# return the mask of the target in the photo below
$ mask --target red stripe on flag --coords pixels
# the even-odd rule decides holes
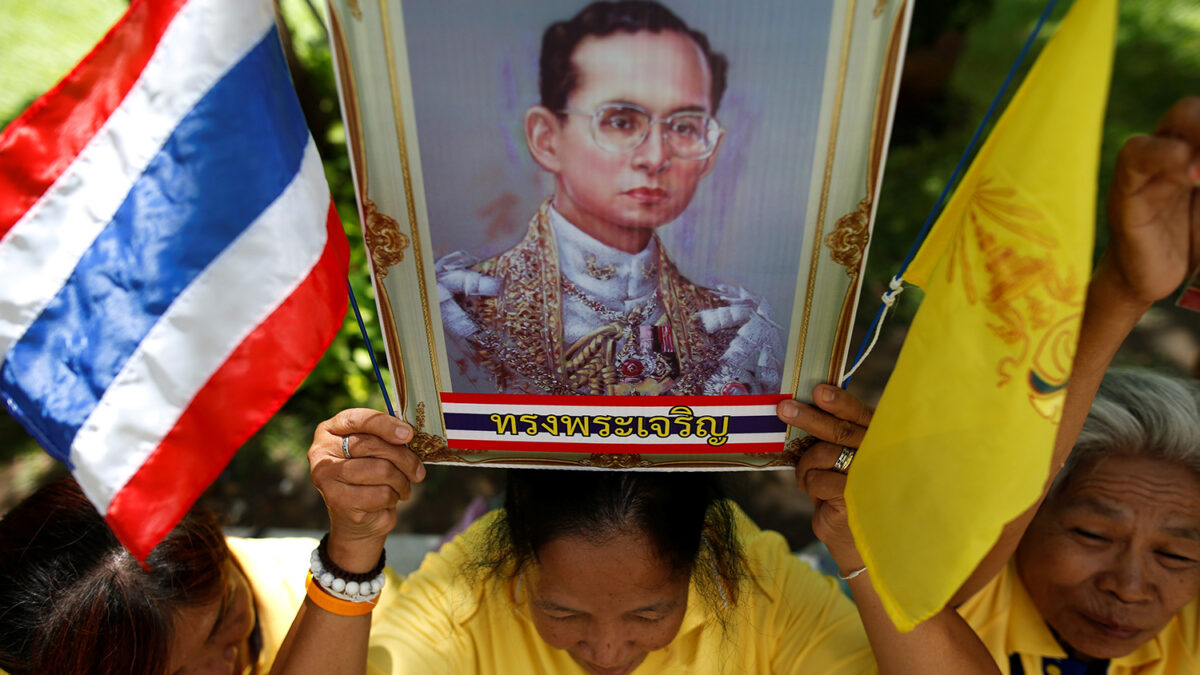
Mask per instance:
[[[164,31],[186,0],[134,0],[127,11],[83,60],[53,88],[37,100],[0,133],[0,239],[4,236],[23,215],[60,176],[125,98],[154,52]]]
[[[122,544],[138,559],[143,561],[152,549],[178,522],[208,485],[218,476],[240,446],[280,408],[316,364],[342,325],[347,305],[348,242],[332,201],[327,216],[327,242],[320,260],[300,286],[236,348],[228,360],[211,377],[160,444],[111,502],[105,519]]]

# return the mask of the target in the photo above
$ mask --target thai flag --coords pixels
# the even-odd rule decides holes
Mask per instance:
[[[52,455],[66,463],[121,541],[140,560],[170,530],[246,439],[273,415],[318,360],[342,323],[346,304],[347,243],[287,72],[270,0],[134,0],[125,16],[67,77],[0,133],[0,388],[5,406]]]

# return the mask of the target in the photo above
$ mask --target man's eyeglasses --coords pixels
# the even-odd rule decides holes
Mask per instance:
[[[644,143],[654,125],[661,123],[664,142],[674,157],[686,160],[700,160],[709,157],[714,151],[723,131],[716,119],[706,113],[689,111],[678,112],[663,118],[655,118],[646,110],[636,105],[624,103],[604,103],[591,112],[566,109],[562,113],[592,117],[591,129],[594,140],[600,147],[611,152],[626,153],[634,150]]]

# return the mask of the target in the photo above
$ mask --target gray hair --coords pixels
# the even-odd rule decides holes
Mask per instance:
[[[1110,370],[1105,376],[1081,432],[1067,461],[1053,483],[1051,494],[1056,493],[1077,470],[1111,454],[1132,454],[1182,463],[1200,475],[1200,381],[1169,376],[1144,369],[1122,368]]]

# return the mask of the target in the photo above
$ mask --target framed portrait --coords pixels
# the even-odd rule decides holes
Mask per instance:
[[[535,0],[329,0],[328,18],[358,201],[389,364],[402,415],[418,430],[411,447],[427,461],[482,465],[657,469],[789,468],[803,441],[775,417],[775,405],[785,397],[807,397],[815,383],[837,380],[844,366],[884,159],[911,6],[908,0],[674,0],[590,3]]]

